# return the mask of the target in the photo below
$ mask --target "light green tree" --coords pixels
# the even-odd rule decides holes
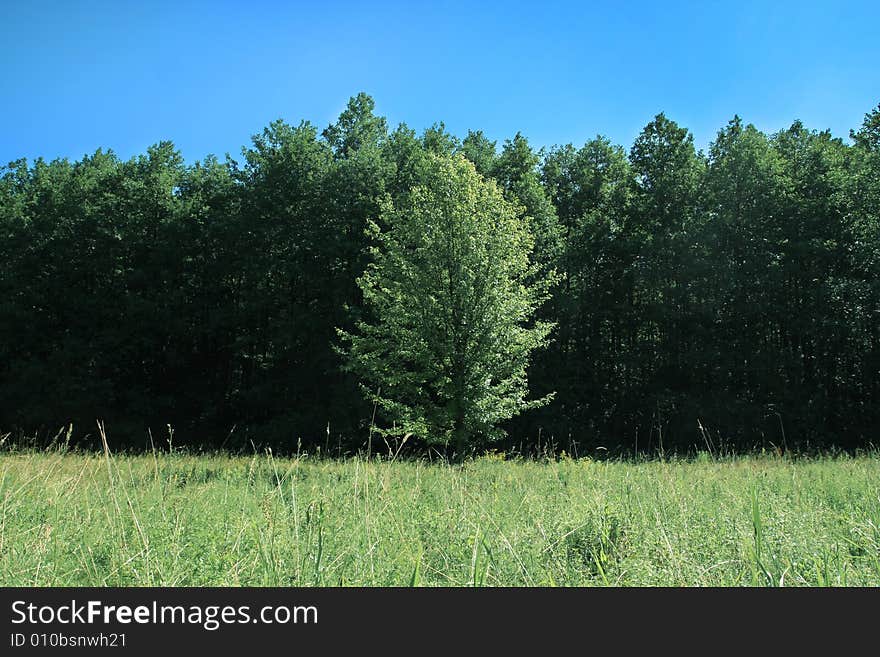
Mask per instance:
[[[546,404],[552,395],[528,400],[527,368],[531,353],[547,344],[553,324],[533,318],[557,277],[531,260],[535,240],[523,208],[506,200],[495,182],[483,179],[465,157],[430,154],[424,166],[421,182],[393,203],[387,200],[380,220],[368,227],[374,243],[371,263],[359,281],[368,314],[353,333],[339,331],[346,345],[349,368],[358,375],[366,392],[383,412],[385,433],[395,435],[413,434],[429,443],[451,446],[460,459],[468,448],[503,437],[502,422],[526,410]]]

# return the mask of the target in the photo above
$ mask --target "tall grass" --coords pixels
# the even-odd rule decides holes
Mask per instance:
[[[269,452],[244,457],[188,454],[176,451],[139,455],[114,454],[107,442],[103,454],[70,452],[63,443],[48,451],[11,451],[0,455],[0,585],[131,585],[464,586],[531,585],[814,586],[880,585],[880,459],[876,455],[795,460],[775,456],[631,463],[568,458],[538,462],[490,456],[455,465],[399,460],[276,458]]]

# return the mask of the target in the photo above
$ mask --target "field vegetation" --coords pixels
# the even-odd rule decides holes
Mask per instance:
[[[303,455],[278,459],[268,452],[242,456],[172,452],[139,455],[80,453],[56,448],[50,451],[11,451],[0,455],[0,579],[7,586],[83,585],[472,586],[668,585],[677,586],[880,586],[880,457],[876,454],[805,459],[768,455],[717,459],[705,452],[695,458],[630,462],[583,458],[511,459],[497,452],[456,464],[386,457],[326,459]]]

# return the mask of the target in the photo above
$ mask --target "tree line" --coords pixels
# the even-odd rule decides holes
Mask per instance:
[[[96,418],[104,419],[116,442],[141,447],[147,433],[182,444],[235,448],[257,443],[292,449],[355,450],[368,441],[523,449],[546,447],[576,453],[657,451],[856,448],[871,445],[880,415],[880,106],[869,113],[849,141],[795,123],[769,136],[736,117],[720,130],[706,152],[698,151],[688,130],[660,113],[644,128],[628,151],[602,137],[537,152],[520,133],[499,145],[477,130],[456,138],[440,122],[419,135],[404,124],[391,131],[369,96],[360,93],[328,128],[274,121],[238,157],[186,163],[170,141],[126,161],[103,149],[80,160],[16,160],[0,170],[0,427],[14,436],[52,436],[69,424],[85,442]]]

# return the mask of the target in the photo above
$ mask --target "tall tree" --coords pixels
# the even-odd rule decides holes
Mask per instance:
[[[847,212],[844,189],[846,146],[827,132],[810,131],[798,120],[790,128],[774,135],[773,144],[782,161],[785,190],[782,218],[784,246],[779,263],[782,277],[777,308],[784,316],[779,319],[779,351],[783,366],[783,379],[786,383],[783,416],[801,439],[823,440],[822,434],[836,430],[837,422],[845,420],[838,403],[838,354],[844,353],[849,326],[838,319],[844,315],[843,292],[850,218]]]
[[[532,318],[547,296],[554,274],[538,276],[538,268],[530,257],[535,243],[528,224],[492,181],[482,180],[471,163],[462,157],[432,156],[423,181],[398,202],[386,205],[381,219],[387,230],[372,222],[373,260],[359,282],[374,319],[360,322],[355,333],[341,332],[347,344],[350,368],[359,375],[367,392],[383,411],[386,432],[401,435],[411,433],[429,443],[452,445],[460,456],[470,444],[498,439],[504,433],[499,424],[523,411],[546,403],[547,398],[529,400],[526,370],[532,353],[546,343],[552,325]]]
[[[866,115],[861,128],[851,134],[854,143],[847,181],[850,217],[850,235],[847,241],[851,248],[848,267],[849,285],[845,298],[849,301],[846,317],[856,338],[847,351],[851,364],[852,377],[845,384],[851,398],[850,415],[860,423],[849,433],[858,435],[860,444],[869,439],[875,427],[880,423],[880,104]]]
[[[553,372],[559,389],[555,435],[561,439],[569,436],[579,444],[607,443],[607,431],[619,433],[626,421],[626,399],[630,376],[638,364],[633,362],[633,345],[626,342],[633,316],[630,301],[633,289],[631,241],[624,230],[632,191],[632,172],[624,150],[600,135],[578,149],[571,145],[553,149],[542,164],[542,182],[557,210],[565,238],[561,283],[555,294],[560,323],[557,340],[549,349]]]
[[[305,122],[294,128],[278,120],[253,138],[253,147],[245,152],[245,165],[240,174],[244,193],[239,235],[248,237],[233,256],[237,262],[237,329],[235,349],[235,399],[242,415],[260,423],[272,422],[279,432],[286,432],[290,439],[314,437],[322,432],[333,412],[325,406],[330,398],[324,395],[334,377],[338,365],[330,348],[343,300],[338,296],[345,283],[338,279],[339,236],[344,232],[336,217],[328,212],[325,191],[333,164],[333,152],[327,143],[318,139],[316,128]]]
[[[710,267],[700,281],[701,351],[695,354],[695,381],[701,388],[702,424],[724,428],[729,440],[754,441],[755,432],[762,431],[775,442],[782,443],[776,414],[780,398],[779,346],[773,336],[778,334],[778,318],[773,310],[783,301],[778,295],[783,280],[779,263],[785,244],[783,211],[785,186],[781,160],[768,137],[736,116],[718,134],[710,146],[704,193],[707,217],[701,241],[708,245]]]
[[[639,376],[643,383],[643,407],[652,409],[653,416],[649,428],[650,439],[657,445],[666,432],[668,447],[671,430],[679,423],[681,406],[687,401],[687,392],[693,384],[690,354],[696,347],[693,338],[697,330],[694,313],[695,275],[699,253],[693,242],[703,216],[699,211],[699,191],[705,163],[695,150],[691,133],[661,113],[647,124],[635,141],[630,152],[630,159],[636,182],[627,230],[637,243],[633,274],[636,279],[633,302],[639,321],[631,325],[632,339],[639,342],[639,358],[644,365]]]
[[[563,233],[554,207],[541,183],[539,167],[540,155],[533,150],[524,136],[518,133],[511,139],[506,140],[500,154],[490,160],[489,156],[494,150],[494,143],[490,149],[480,133],[472,133],[469,145],[472,155],[485,162],[492,161],[491,176],[503,191],[506,199],[523,207],[535,239],[535,246],[532,257],[538,272],[560,271],[564,239]],[[534,390],[539,395],[546,395],[557,391],[556,370],[558,364],[551,349],[531,364],[528,374]],[[548,405],[542,412],[528,414],[514,425],[518,433],[534,436],[552,430],[553,405]],[[554,295],[538,311],[537,315],[541,320],[557,325],[559,318],[558,298]]]

